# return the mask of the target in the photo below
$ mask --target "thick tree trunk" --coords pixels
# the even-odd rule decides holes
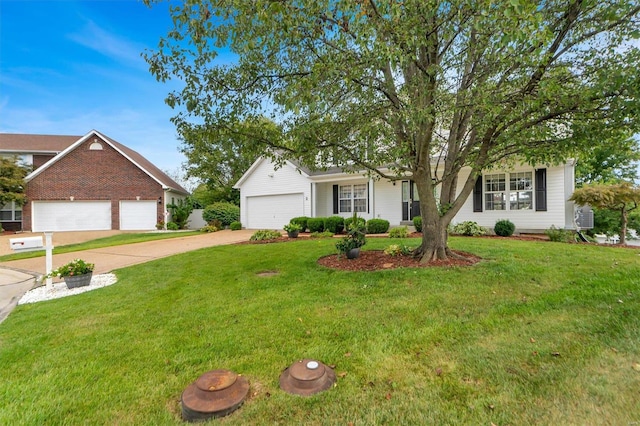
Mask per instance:
[[[420,204],[422,223],[422,231],[423,235],[421,245],[414,252],[414,256],[419,257],[424,264],[435,260],[445,260],[452,254],[447,245],[448,236],[447,231],[448,224],[440,214],[431,183],[431,179],[420,179],[414,176],[417,188],[420,195]]]

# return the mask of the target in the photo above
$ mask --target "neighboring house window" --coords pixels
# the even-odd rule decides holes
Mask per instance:
[[[339,211],[340,213],[363,212],[367,212],[367,184],[343,185],[339,185],[338,198]]]
[[[0,221],[22,221],[22,210],[21,206],[15,204],[15,202],[11,202],[4,205],[0,210]]]
[[[532,209],[533,193],[533,183],[532,172],[519,172],[510,174],[510,210],[528,210]]]
[[[485,206],[486,210],[506,210],[506,179],[505,174],[489,174],[485,176]]]

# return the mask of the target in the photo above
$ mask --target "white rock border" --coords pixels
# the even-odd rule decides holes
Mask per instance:
[[[114,273],[107,274],[93,275],[90,283],[88,286],[78,287],[70,289],[69,290],[64,282],[55,283],[49,288],[45,285],[33,289],[24,294],[17,304],[23,304],[34,303],[42,301],[55,299],[79,294],[108,286],[117,282],[117,278]]]

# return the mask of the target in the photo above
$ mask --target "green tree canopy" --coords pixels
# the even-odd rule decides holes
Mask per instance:
[[[14,159],[0,158],[0,206],[4,205],[10,202],[14,201],[19,205],[23,205],[26,199],[24,192],[25,184],[24,179],[28,172],[27,168],[20,166]]]
[[[620,239],[621,244],[625,244],[628,220],[628,213],[636,209],[640,203],[640,188],[628,182],[623,182],[609,185],[601,184],[587,185],[575,190],[570,200],[575,202],[580,205],[589,205],[596,208],[609,210],[618,212],[621,218]]]
[[[578,187],[589,183],[613,183],[623,181],[635,181],[638,177],[638,161],[640,161],[640,145],[636,139],[627,135],[620,135],[615,140],[586,147],[579,153],[576,169],[576,179]]]
[[[411,178],[416,182],[423,221],[423,243],[415,253],[427,261],[452,255],[447,246],[447,226],[471,193],[481,169],[515,158],[531,163],[564,161],[597,138],[603,142],[622,129],[637,131],[640,50],[630,41],[639,39],[639,6],[635,1],[553,0],[540,3],[517,0],[507,2],[448,0],[301,0],[284,2],[269,0],[187,1],[170,9],[175,27],[160,42],[158,49],[145,55],[152,73],[162,82],[174,77],[183,81],[183,89],[169,94],[166,102],[179,111],[173,119],[181,135],[190,130],[192,122],[202,125],[211,144],[237,131],[238,122],[253,130],[243,145],[247,154],[271,156],[274,160],[294,159],[313,169],[335,165],[390,180]],[[283,130],[283,138],[258,124],[267,116]],[[463,166],[472,169],[469,177],[458,185],[458,174]],[[434,197],[433,185],[441,185],[439,200]]]

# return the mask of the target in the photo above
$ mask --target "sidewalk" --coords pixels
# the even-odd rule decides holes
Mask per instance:
[[[217,232],[185,237],[176,237],[167,239],[87,250],[53,255],[53,269],[74,259],[80,258],[95,265],[94,274],[103,274],[122,268],[177,254],[213,246],[230,244],[247,241],[255,231],[249,230],[232,231],[226,230]],[[35,258],[4,262],[0,262],[0,323],[4,320],[15,306],[24,293],[34,287],[36,276],[45,274],[45,256]],[[83,240],[99,238],[95,233],[86,234],[72,233],[60,233],[58,240],[53,234],[53,246],[59,246],[69,244]],[[4,244],[9,245],[8,239],[3,236],[0,240],[0,245]],[[40,234],[21,234],[14,237],[32,236]],[[70,236],[61,234],[78,234]],[[63,245],[59,242],[65,240]]]

